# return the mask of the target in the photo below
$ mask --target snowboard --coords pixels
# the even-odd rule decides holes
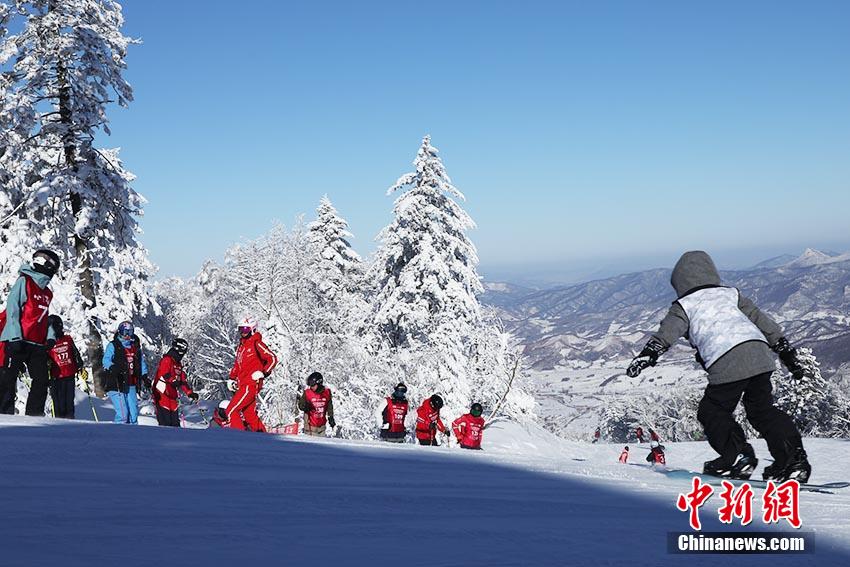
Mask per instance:
[[[753,488],[759,488],[764,489],[767,485],[767,481],[755,479],[746,480],[738,479],[732,479],[708,475],[684,469],[669,469],[665,471],[658,470],[670,478],[690,481],[694,476],[698,477],[704,482],[716,486],[720,486],[724,480],[736,485],[742,484],[745,482],[749,483]],[[828,494],[834,494],[834,490],[842,489],[850,487],[850,482],[832,482],[821,484],[800,484],[800,490],[804,491]]]

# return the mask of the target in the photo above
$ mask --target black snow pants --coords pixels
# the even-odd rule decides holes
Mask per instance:
[[[26,369],[31,380],[30,392],[27,399],[26,410],[26,415],[37,416],[43,416],[48,392],[48,355],[45,346],[28,343],[24,343],[22,352],[12,355],[7,352],[5,362],[0,379],[0,413],[7,414],[14,414],[17,389],[17,376]]]
[[[158,405],[155,405],[158,424],[161,426],[180,427],[179,413],[178,410],[169,410]]]
[[[53,403],[53,409],[55,417],[59,418],[74,419],[75,415],[74,413],[75,383],[74,376],[56,379],[50,381],[50,393]]]
[[[729,464],[733,463],[747,442],[744,431],[734,418],[733,413],[742,397],[747,419],[752,426],[766,441],[769,450],[776,463],[784,464],[791,450],[802,445],[801,437],[792,419],[773,405],[771,373],[764,373],[746,379],[724,384],[708,386],[699,405],[697,417],[704,429],[709,444]]]

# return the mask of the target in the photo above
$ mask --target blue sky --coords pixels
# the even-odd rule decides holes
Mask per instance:
[[[148,198],[142,236],[163,276],[194,274],[206,257],[219,258],[228,244],[264,233],[275,219],[290,225],[299,212],[310,216],[325,192],[350,223],[359,253],[370,253],[376,233],[390,221],[392,202],[384,190],[409,168],[423,134],[430,133],[479,228],[470,234],[479,249],[484,274],[591,271],[617,264],[630,269],[668,264],[684,249],[705,248],[729,266],[808,246],[850,250],[850,33],[850,3],[716,2],[702,4],[674,2],[276,2],[124,0],[125,32],[145,42],[130,49],[127,77],[136,90],[131,108],[111,111],[113,137],[100,143],[121,147],[125,165],[138,176],[136,188]]]

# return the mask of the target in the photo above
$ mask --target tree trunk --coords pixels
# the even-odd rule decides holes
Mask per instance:
[[[67,80],[66,66],[60,59],[57,63],[57,75],[59,86],[59,109],[60,119],[65,128],[63,143],[66,165],[76,174],[78,170],[76,140],[73,129],[71,98],[71,90]],[[89,251],[89,243],[80,234],[74,233],[74,249],[77,260],[78,286],[88,311],[97,306],[94,279]],[[93,318],[88,316],[85,342],[88,360],[92,368],[92,376],[96,395],[100,397],[104,396],[102,359],[104,350],[100,334]],[[72,191],[69,195],[72,213],[77,220],[82,210],[82,199],[79,193]],[[50,2],[50,8],[54,9],[54,3]]]

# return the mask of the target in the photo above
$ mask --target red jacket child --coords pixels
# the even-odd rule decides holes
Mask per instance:
[[[251,317],[247,317],[238,323],[241,339],[237,350],[235,363],[230,373],[230,378],[236,381],[237,388],[226,410],[228,422],[233,429],[246,429],[242,419],[238,419],[240,411],[249,430],[265,432],[266,430],[256,411],[256,401],[259,392],[262,388],[264,379],[269,375],[278,363],[278,357],[263,343],[261,334],[256,331],[256,321]]]
[[[462,448],[480,450],[481,446],[485,421],[481,415],[483,412],[483,407],[478,403],[473,403],[469,413],[462,416],[455,420],[452,424],[453,430]]]
[[[443,406],[443,400],[439,395],[435,394],[423,401],[417,410],[417,416],[415,433],[417,439],[421,445],[436,445],[436,433],[438,430],[443,433],[449,432],[441,419],[440,414],[440,410]]]
[[[170,350],[163,356],[158,367],[155,378],[151,386],[152,393],[156,406],[158,424],[165,426],[179,426],[178,402],[179,390],[183,391],[185,395],[194,401],[198,400],[199,396],[191,388],[187,382],[186,375],[182,365],[182,358],[188,350],[188,342],[184,339],[176,338],[173,342]]]

